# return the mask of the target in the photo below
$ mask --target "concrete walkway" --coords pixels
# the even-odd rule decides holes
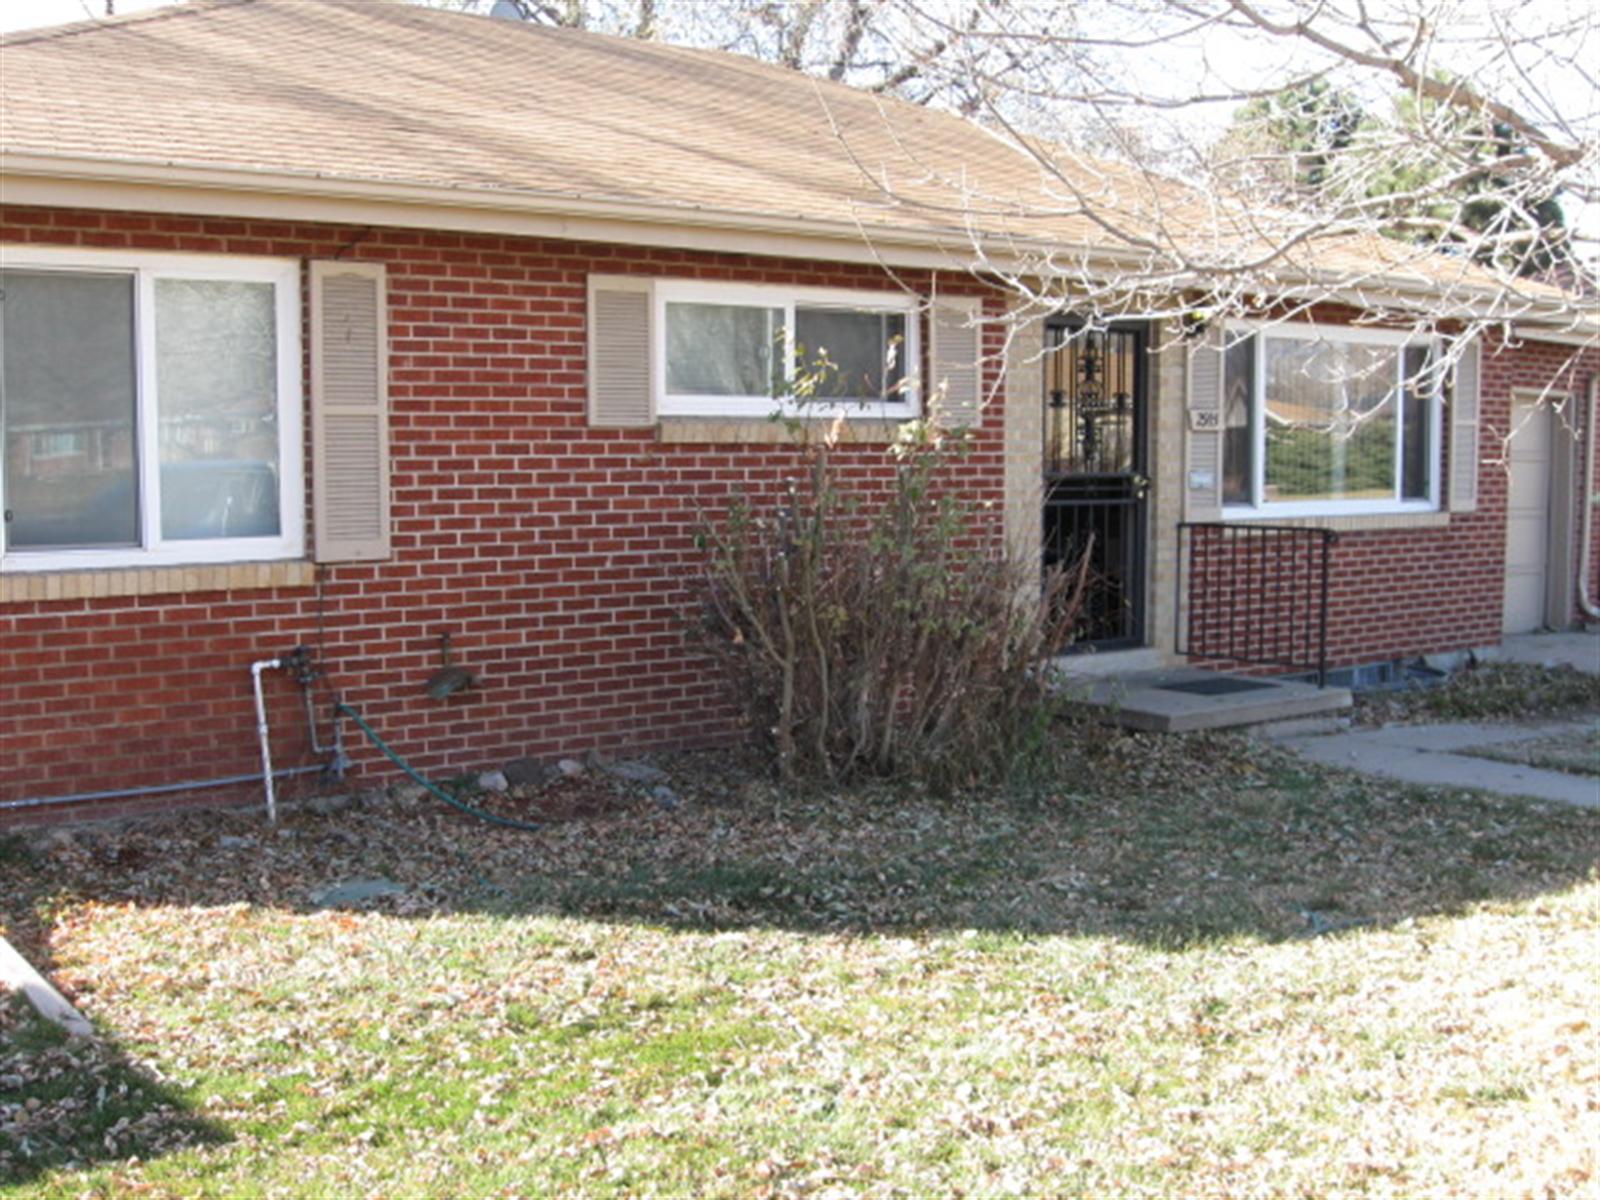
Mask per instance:
[[[1591,808],[1600,808],[1600,778],[1472,757],[1458,752],[1477,747],[1515,743],[1596,729],[1600,723],[1590,720],[1519,726],[1461,723],[1432,725],[1392,726],[1374,730],[1354,730],[1328,735],[1287,738],[1280,743],[1316,762],[1419,785],[1470,788]]]

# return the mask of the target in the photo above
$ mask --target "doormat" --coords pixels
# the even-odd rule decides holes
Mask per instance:
[[[1216,696],[1270,689],[1276,686],[1272,683],[1222,676],[1216,678],[1161,685],[1154,689],[1204,696]]]

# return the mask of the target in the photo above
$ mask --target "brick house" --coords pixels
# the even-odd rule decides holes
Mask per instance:
[[[1427,340],[1352,325],[1355,312],[1326,307],[1310,323],[1208,329],[1186,339],[1152,322],[1072,339],[1069,318],[1007,327],[1007,298],[969,271],[972,232],[950,209],[950,179],[981,179],[1025,208],[1041,187],[1034,166],[966,123],[732,57],[352,0],[206,0],[188,7],[10,37],[0,44],[0,266],[4,277],[0,564],[0,825],[187,802],[249,787],[259,768],[249,666],[299,645],[420,769],[442,773],[601,748],[687,746],[728,736],[727,710],[685,637],[698,520],[736,495],[772,494],[797,460],[767,396],[777,330],[834,347],[850,469],[867,482],[885,470],[884,443],[937,392],[948,420],[973,430],[959,483],[1002,513],[1007,537],[1048,557],[1096,520],[1108,590],[1087,639],[1139,661],[1171,660],[1205,630],[1175,577],[1195,528],[1338,530],[1329,558],[1328,659],[1346,666],[1491,645],[1507,630],[1577,622],[1585,497],[1576,435],[1534,397],[1591,395],[1600,359],[1588,334],[1540,329],[1538,313],[1469,350],[1446,399],[1398,386]],[[1388,382],[1351,407],[1390,447],[1362,450],[1360,429],[1327,444],[1325,387],[1281,385],[1285,371],[1314,382],[1330,360]],[[292,774],[318,770],[294,677],[271,671],[264,680],[276,760]],[[482,683],[439,701],[421,687],[440,663],[440,634]],[[1093,226],[1065,215],[1027,230],[1033,240],[1089,245]],[[1258,563],[1231,576],[1265,598],[1273,577]],[[1483,448],[1515,427],[1509,470]],[[1121,489],[1090,506],[1085,480]]]

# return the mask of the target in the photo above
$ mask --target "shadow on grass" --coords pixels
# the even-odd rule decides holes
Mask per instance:
[[[404,892],[349,906],[414,916],[466,910],[504,916],[547,914],[698,930],[768,928],[825,933],[984,931],[1001,935],[1104,935],[1173,951],[1232,937],[1277,941],[1458,911],[1475,902],[1519,900],[1580,884],[1600,867],[1600,822],[1593,813],[1479,794],[1418,789],[1312,767],[1285,753],[1232,737],[1152,738],[1096,732],[1080,767],[1029,787],[979,790],[962,801],[937,800],[881,786],[796,797],[764,784],[736,757],[700,754],[664,760],[684,806],[664,812],[639,788],[615,783],[616,804],[580,804],[598,816],[553,823],[538,835],[493,828],[433,804],[365,803],[332,813],[294,812],[273,832],[251,811],[180,815],[115,830],[89,830],[29,852],[11,903],[27,920],[68,898],[157,905],[250,904],[304,913],[331,885],[354,880],[392,880]]]
[[[155,1158],[179,1148],[223,1141],[227,1137],[220,1128],[194,1115],[178,1091],[155,1077],[111,1041],[101,1038],[73,1038],[57,1025],[39,1016],[25,997],[0,991],[0,1188],[23,1185],[53,1170],[88,1168],[102,1162]]]

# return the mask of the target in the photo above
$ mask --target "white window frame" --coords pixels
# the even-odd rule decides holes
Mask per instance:
[[[775,414],[804,417],[907,420],[920,415],[920,352],[919,307],[915,296],[892,292],[729,283],[699,280],[665,279],[653,282],[653,354],[652,375],[658,417],[769,417]],[[796,307],[830,308],[865,313],[893,313],[905,316],[906,340],[900,349],[904,382],[896,401],[795,403],[792,399],[768,396],[674,395],[667,393],[667,305],[673,302],[743,306],[783,310],[786,330],[794,331]],[[795,379],[795,338],[785,338],[784,379]]]
[[[1268,338],[1395,347],[1396,353],[1396,389],[1403,385],[1406,349],[1424,346],[1436,360],[1442,352],[1442,340],[1435,336],[1341,325],[1254,321],[1229,321],[1224,336],[1224,348],[1231,348],[1237,339],[1254,335],[1253,358],[1254,386],[1250,408],[1252,453],[1251,505],[1225,504],[1221,512],[1226,521],[1269,520],[1283,518],[1403,514],[1441,511],[1442,477],[1443,397],[1442,385],[1432,394],[1428,422],[1431,449],[1427,498],[1406,500],[1399,495],[1403,485],[1402,422],[1398,405],[1395,417],[1395,474],[1393,495],[1386,499],[1366,499],[1274,502],[1266,499],[1265,351]]]
[[[296,260],[56,247],[0,246],[0,265],[6,269],[128,275],[134,280],[135,407],[136,474],[140,509],[140,546],[41,550],[9,549],[0,525],[0,573],[176,566],[302,558],[305,550],[305,493],[303,424],[300,262]],[[279,500],[280,534],[274,537],[163,540],[161,535],[158,420],[155,345],[155,283],[164,278],[272,284],[275,302]],[[4,455],[0,452],[0,496],[4,495]]]

